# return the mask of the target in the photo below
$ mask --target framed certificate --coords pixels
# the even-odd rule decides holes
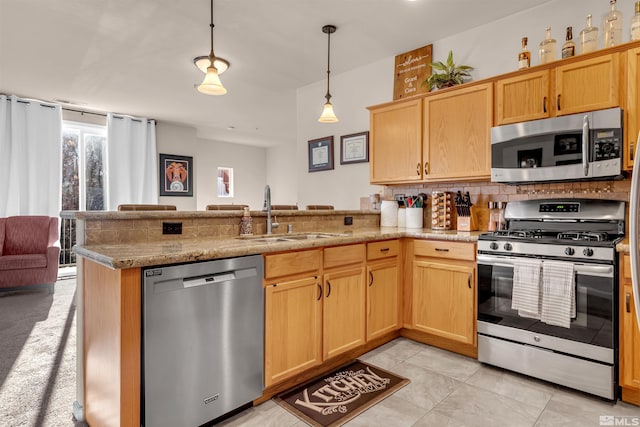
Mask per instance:
[[[326,137],[308,141],[308,172],[312,172],[326,170],[330,170],[334,169],[333,154],[333,136]]]
[[[367,162],[369,161],[369,148],[368,144],[369,136],[369,131],[341,136],[341,152],[340,163],[343,164]]]

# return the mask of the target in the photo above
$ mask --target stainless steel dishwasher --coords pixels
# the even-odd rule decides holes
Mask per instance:
[[[243,257],[143,269],[142,394],[141,423],[145,426],[199,426],[247,404],[261,395],[263,390],[264,318],[264,295],[262,286],[263,266],[262,255]]]

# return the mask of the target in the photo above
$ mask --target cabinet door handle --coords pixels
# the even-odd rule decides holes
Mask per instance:
[[[429,172],[428,171],[428,167],[429,163],[427,162],[425,162],[424,169],[424,173],[426,176]]]
[[[416,172],[419,177],[420,175],[421,164],[419,161],[417,164]]]
[[[322,297],[323,292],[322,287],[318,282],[317,285],[319,293],[317,298],[318,302]]]
[[[629,292],[627,292],[625,296],[625,304],[626,312],[628,313],[632,312],[630,310],[630,298],[631,296]]]
[[[374,277],[371,270],[370,272],[369,270],[369,276],[370,280],[369,282],[369,286],[372,286],[373,285]]]
[[[326,297],[328,298],[330,296],[331,290],[331,284],[329,280],[326,281],[327,285],[327,292]]]
[[[560,111],[561,109],[561,94],[558,94],[557,97],[557,110]]]
[[[543,99],[543,112],[546,113],[547,111],[547,99],[546,95]]]
[[[447,252],[450,250],[446,248],[435,248],[435,251],[440,252]]]
[[[472,275],[470,272],[468,275],[468,288],[470,289],[472,288],[471,283],[471,279]]]

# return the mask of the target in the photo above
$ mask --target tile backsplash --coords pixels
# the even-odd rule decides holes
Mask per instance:
[[[431,193],[435,191],[469,192],[472,202],[476,208],[479,230],[486,230],[489,217],[488,201],[499,201],[506,202],[518,200],[557,198],[593,198],[629,201],[630,179],[623,180],[593,181],[516,185],[509,185],[487,182],[466,182],[430,184],[413,184],[388,186],[384,187],[382,199],[393,199],[397,194],[414,195],[421,193],[425,193],[430,197],[425,206],[425,226],[431,225],[431,220],[430,203]]]

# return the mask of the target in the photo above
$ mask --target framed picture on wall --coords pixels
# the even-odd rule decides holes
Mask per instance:
[[[167,154],[160,153],[159,156],[159,174],[160,196],[193,196],[193,158],[186,156]]]
[[[342,164],[369,162],[369,149],[368,145],[369,135],[369,131],[341,136],[341,152],[340,163]]]
[[[333,156],[333,136],[326,137],[308,141],[308,172],[313,172],[325,170],[330,170],[334,169]]]
[[[217,197],[227,197],[231,198],[234,197],[233,178],[233,168],[225,167],[217,167]]]

